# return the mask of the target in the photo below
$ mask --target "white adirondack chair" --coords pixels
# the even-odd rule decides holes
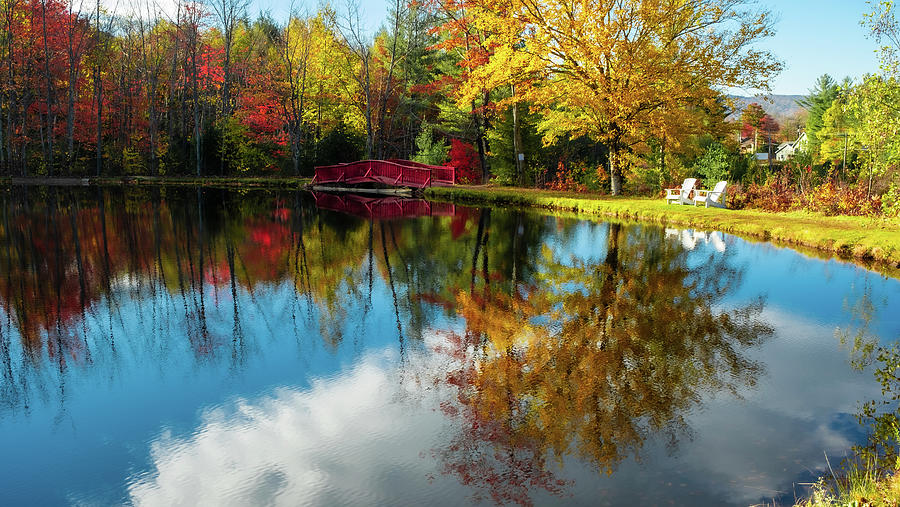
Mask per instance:
[[[666,196],[667,204],[693,204],[689,196],[696,184],[696,178],[688,178],[685,179],[681,188],[666,189],[667,194]]]
[[[707,208],[711,207],[726,208],[725,199],[728,182],[726,181],[719,181],[716,185],[713,190],[697,190],[693,199],[693,203],[698,206],[704,203]]]

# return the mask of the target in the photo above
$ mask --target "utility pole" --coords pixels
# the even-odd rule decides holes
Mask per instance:
[[[524,159],[524,153],[522,153],[520,146],[521,145],[517,111],[517,101],[515,101],[515,85],[511,83],[511,92],[514,99],[512,106],[513,132],[513,143],[516,172],[516,183],[520,186],[524,184],[524,176],[522,166]]]
[[[842,166],[842,173],[845,179],[846,177],[846,161],[847,155],[848,133],[843,133],[844,141],[843,159]]]

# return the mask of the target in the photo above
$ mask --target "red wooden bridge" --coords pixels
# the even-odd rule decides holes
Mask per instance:
[[[342,212],[363,218],[382,219],[402,218],[428,216],[454,216],[456,212],[455,205],[448,203],[429,202],[423,199],[416,199],[393,197],[367,197],[356,194],[339,194],[324,192],[312,192],[318,208]]]
[[[315,175],[311,184],[345,183],[343,184],[379,183],[399,187],[423,188],[431,186],[449,186],[455,184],[455,171],[454,167],[435,166],[406,160],[390,159],[388,160],[367,160],[328,166],[320,166],[315,168]]]

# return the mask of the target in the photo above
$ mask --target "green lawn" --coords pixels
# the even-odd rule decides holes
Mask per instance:
[[[863,261],[873,261],[891,268],[900,268],[900,221],[865,217],[831,217],[808,212],[773,213],[755,210],[733,210],[673,205],[669,205],[661,198],[612,197],[520,188],[477,186],[459,186],[455,187],[434,187],[426,190],[426,197],[470,204],[497,204],[545,208],[594,215],[721,231],[764,240],[770,240],[814,249],[822,252]]]

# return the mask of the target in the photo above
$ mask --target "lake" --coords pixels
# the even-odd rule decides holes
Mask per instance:
[[[839,338],[858,334],[885,342],[900,338],[900,281],[846,262],[813,258],[787,248],[718,233],[558,217],[514,209],[470,208],[426,201],[374,200],[277,191],[180,188],[75,188],[13,187],[0,193],[0,501],[6,505],[270,505],[516,505],[744,505],[765,502],[789,503],[820,475],[865,437],[854,415],[860,402],[880,394],[871,372],[852,369],[849,349]]]

